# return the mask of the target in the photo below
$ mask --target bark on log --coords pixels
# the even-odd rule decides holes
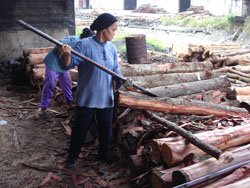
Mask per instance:
[[[250,86],[242,87],[238,87],[234,86],[231,88],[235,90],[237,95],[250,95]]]
[[[33,66],[32,64],[33,68],[38,68],[43,69],[41,68],[45,69],[45,64],[44,63],[42,64],[35,64]]]
[[[43,68],[33,68],[32,71],[32,73],[35,79],[39,79],[44,78],[45,73],[45,69]],[[76,69],[73,69],[69,70],[69,71],[71,79],[73,82],[77,82],[78,78],[78,71]]]
[[[243,51],[232,52],[230,53],[221,54],[221,56],[233,56],[245,54],[250,53],[250,50],[245,50]]]
[[[243,77],[245,77],[250,78],[250,74],[247,74],[233,69],[229,69],[228,72],[239,75]]]
[[[229,73],[227,73],[227,77],[232,79],[236,79],[246,83],[250,83],[250,78],[248,77],[244,77],[240,75]]]
[[[208,131],[196,134],[194,135],[199,139],[220,149],[223,150],[244,144],[249,143],[250,141],[250,125],[246,125],[244,126],[239,126],[227,128],[228,129],[218,130]],[[194,154],[198,156],[204,155],[205,153],[203,152],[198,148],[192,144],[188,143],[183,139],[182,139],[175,141],[169,141],[169,140],[165,138],[156,141],[161,143],[160,148],[162,156],[164,163],[171,165],[181,161],[187,156],[193,153]]]
[[[230,81],[227,79],[223,77],[219,77],[213,79],[197,81],[179,84],[161,87],[157,87],[148,89],[148,91],[155,94],[160,97],[175,97],[193,94],[202,92],[203,91],[214,90],[223,88],[230,87]]]
[[[250,103],[250,95],[237,95],[237,97],[236,97],[238,101],[242,102],[246,102],[250,104],[249,101]]]
[[[250,177],[248,177],[246,178],[241,180],[228,185],[223,186],[220,188],[249,188],[250,182]]]
[[[77,82],[78,80],[78,70],[74,69],[70,69],[69,71],[70,75],[72,81]]]
[[[230,69],[234,69],[241,72],[246,73],[250,73],[250,66],[246,66],[239,65],[235,66],[232,68]]]
[[[223,178],[220,180],[205,187],[206,188],[214,188],[219,187],[217,188],[224,186],[229,185],[233,183],[235,183],[240,180],[242,180],[250,176],[250,164],[248,165],[246,165],[238,169],[229,175],[224,178]],[[239,187],[241,187],[240,185]]]
[[[222,116],[226,117],[230,115],[237,116],[245,116],[249,115],[248,111],[242,108],[233,107],[229,106],[225,106],[216,104],[211,104],[206,102],[200,101],[190,100],[188,101],[180,99],[166,98],[164,100],[158,99],[154,99],[143,96],[143,97],[136,95],[128,94],[120,91],[118,101],[119,105],[137,109],[149,110],[154,111],[166,113],[177,114],[188,114],[205,115],[209,115]]]
[[[27,55],[28,63],[29,64],[33,65],[38,64],[43,64],[44,62],[44,58],[46,57],[47,53],[41,53],[39,54],[30,54],[28,57]]]
[[[219,50],[232,49],[236,49],[240,48],[240,45],[236,44],[213,44],[209,45],[203,45],[206,50],[211,50],[209,51],[214,50]],[[201,45],[193,44],[189,44],[189,47],[192,48],[196,48],[200,46]]]
[[[143,173],[143,170],[144,172],[146,168],[147,168],[145,164],[146,164],[146,160],[141,156],[137,155],[131,155],[130,154],[128,163],[132,173],[135,175],[137,175]]]
[[[156,64],[119,64],[121,65],[120,67],[121,71],[125,77],[134,76],[140,76],[157,74],[172,73],[181,73],[194,72],[208,70],[212,70],[213,66],[211,62],[207,61],[203,62],[199,62],[197,63],[191,62],[180,62],[176,63]]]
[[[161,148],[162,144],[164,144],[166,141],[167,139],[169,142],[173,142],[178,141],[182,139],[181,137],[168,137],[170,138],[160,139],[153,139],[149,144],[150,149],[151,147],[151,152],[149,153],[150,157],[149,155],[150,162],[151,161],[156,164],[161,164],[163,160],[162,159],[162,152]]]
[[[53,49],[55,47],[44,47],[42,48],[27,48],[23,49],[23,56],[26,57],[30,55],[31,54],[36,54],[47,53]]]
[[[202,162],[200,162],[190,166],[182,168],[181,170],[174,171],[172,176],[174,185],[179,185],[199,178],[204,177],[203,176],[215,173],[215,172],[223,169],[237,164],[246,161],[250,160],[250,154],[249,156],[250,149],[250,145],[246,145],[238,148],[229,152],[226,152],[222,154],[219,160],[217,160],[213,158],[211,158]]]
[[[45,73],[45,69],[41,68],[33,68],[32,71],[33,76],[35,79],[39,79],[44,78]]]
[[[186,140],[194,145],[206,153],[216,158],[217,159],[219,159],[220,155],[222,152],[222,151],[213,146],[206,142],[202,140],[201,140],[196,136],[190,132],[180,127],[174,123],[164,119],[151,112],[147,111],[147,114],[150,115],[150,118],[157,122],[162,124],[170,130],[175,132],[179,135],[186,139]],[[162,150],[165,155],[165,151],[163,151],[163,147],[162,146]],[[174,164],[168,162],[165,164]]]
[[[139,85],[143,87],[150,88],[162,86],[177,84],[188,82],[192,82],[201,80],[205,80],[218,77],[226,74],[222,71],[220,70],[216,70],[214,71],[204,71],[200,72],[184,73],[180,73],[160,74],[151,75],[139,76],[133,76],[129,77],[132,81]]]

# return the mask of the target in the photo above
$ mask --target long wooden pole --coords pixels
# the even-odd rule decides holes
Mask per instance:
[[[146,112],[151,118],[151,119],[156,121],[157,122],[162,124],[169,129],[175,132],[186,139],[188,141],[202,150],[206,153],[217,159],[219,159],[220,155],[221,155],[222,151],[211,145],[207,143],[206,143],[195,136],[195,135],[188,131],[178,126],[174,123],[166,120],[149,111],[146,111]]]
[[[114,72],[102,65],[87,57],[72,49],[71,48],[71,53],[84,60],[90,63],[99,68],[105,72],[117,78],[123,82],[127,81],[127,78],[124,77]],[[64,44],[59,41],[41,31],[27,23],[22,20],[18,20],[18,24],[19,23],[27,29],[35,33],[53,43],[59,46],[61,46]],[[132,86],[137,89],[141,91],[144,94],[152,97],[156,97],[158,96],[148,91],[142,87],[134,83],[132,83]]]

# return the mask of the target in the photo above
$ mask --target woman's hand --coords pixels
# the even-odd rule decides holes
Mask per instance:
[[[66,56],[70,56],[71,54],[71,47],[69,45],[65,44],[61,45],[63,46],[58,46],[57,49],[59,55],[61,58],[62,55],[66,57]]]
[[[65,65],[68,66],[70,65],[71,61],[71,47],[69,45],[65,44],[61,45],[63,46],[58,46],[57,49],[59,56],[59,57],[63,57],[64,61],[65,61]]]

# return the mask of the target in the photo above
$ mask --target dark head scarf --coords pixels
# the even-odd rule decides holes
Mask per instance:
[[[118,21],[117,18],[112,15],[108,13],[104,13],[102,14],[101,14],[96,18],[92,24],[91,23],[90,29],[94,31],[96,30],[97,31],[101,31],[107,28],[113,24],[114,23]]]
[[[80,33],[80,37],[81,39],[85,38],[95,35],[95,32],[91,30],[88,28],[84,28],[82,31],[81,35]]]

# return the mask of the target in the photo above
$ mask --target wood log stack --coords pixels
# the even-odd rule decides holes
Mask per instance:
[[[28,75],[30,79],[30,83],[39,87],[39,89],[42,84],[45,71],[45,66],[43,62],[43,60],[48,53],[50,51],[54,48],[52,47],[45,47],[43,48],[29,48],[23,49],[23,54],[24,60],[23,65],[25,68],[26,75]]]
[[[43,61],[46,56],[54,47],[46,47],[42,48],[31,48],[23,49],[23,55],[24,59],[23,66],[25,67],[25,71],[27,75],[28,75],[30,79],[30,83],[35,86],[37,86],[40,88],[41,88],[44,80],[45,70],[45,65]],[[78,73],[76,69],[72,69],[71,71],[70,69],[70,75],[73,82],[76,82],[78,77]]]
[[[240,108],[240,101],[236,100],[238,95],[245,96],[249,96],[248,88],[239,88],[239,84],[234,84],[227,74],[232,73],[237,74],[240,79],[246,81],[248,80],[248,62],[230,67],[225,64],[221,66],[217,66],[209,60],[205,61],[141,64],[134,64],[120,63],[120,67],[124,76],[129,78],[135,83],[142,86],[158,96],[157,98],[148,97],[136,92],[126,91],[124,87],[119,91],[117,117],[114,123],[114,137],[121,147],[126,151],[128,159],[128,164],[132,171],[136,181],[137,186],[143,187],[143,184],[148,183],[154,188],[163,187],[170,187],[196,179],[245,161],[250,160],[239,153],[245,154],[246,148],[241,149],[240,146],[250,143],[249,136],[249,112],[244,108]],[[212,157],[198,146],[178,135],[175,131],[164,125],[164,122],[160,122],[148,115],[148,111],[155,114],[161,118],[173,123],[173,125],[185,130],[202,142],[221,150],[223,153],[218,160]],[[27,69],[32,70],[32,75],[37,68],[40,74],[36,74],[39,79],[44,75],[44,64],[33,64],[27,63]],[[77,81],[77,70],[71,70],[71,76],[72,80]],[[238,148],[236,155],[234,152],[234,147]],[[211,169],[206,168],[206,164],[211,165]],[[242,180],[247,181],[242,174]],[[200,169],[200,176],[199,174],[196,167]],[[231,150],[231,156],[227,153]],[[223,177],[219,175],[219,180]],[[177,181],[180,177],[182,181]]]
[[[188,62],[192,61],[194,62],[198,61],[198,62],[206,60],[210,60],[213,63],[214,67],[219,68],[225,66],[241,65],[249,63],[250,59],[250,50],[248,49],[241,48],[241,46],[236,44],[223,44],[219,45],[215,44],[209,45],[199,45],[189,44],[187,53],[182,53],[178,55],[179,59],[182,61]]]

